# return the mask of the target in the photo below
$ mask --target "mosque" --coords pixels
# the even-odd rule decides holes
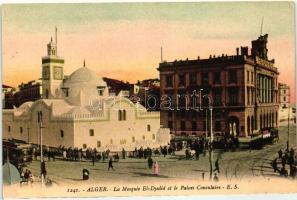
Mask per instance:
[[[26,102],[17,108],[3,110],[3,139],[15,139],[35,144],[40,144],[40,137],[42,132],[42,143],[47,146],[52,147],[65,146],[63,147],[94,148],[102,151],[108,149],[112,151],[119,151],[123,148],[127,150],[133,150],[140,147],[149,147],[153,148],[170,143],[170,133],[169,129],[160,127],[160,112],[148,112],[140,103],[134,103],[120,94],[117,96],[109,94],[106,82],[93,71],[88,68],[84,62],[83,66],[78,69],[68,76],[64,75],[63,71],[64,67],[64,59],[57,54],[57,39],[54,43],[52,39],[47,45],[47,56],[42,58],[42,90],[43,98],[33,102]],[[38,117],[42,115],[42,123],[38,123]]]

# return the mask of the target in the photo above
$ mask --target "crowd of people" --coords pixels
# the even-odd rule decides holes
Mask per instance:
[[[285,177],[290,177],[294,179],[296,179],[297,171],[297,154],[293,148],[289,149],[287,148],[284,152],[281,148],[278,152],[278,157],[275,158],[271,163],[272,166],[275,172],[279,173],[280,176]],[[281,166],[279,167],[278,165],[280,162]]]

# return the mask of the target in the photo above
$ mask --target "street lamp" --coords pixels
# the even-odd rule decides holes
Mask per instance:
[[[210,157],[209,155],[210,169],[210,180],[212,180],[212,175],[213,169],[212,165],[213,155],[213,136],[212,119],[212,112],[213,108],[210,96],[206,95],[204,95],[203,98],[208,98],[209,107],[210,115],[210,136],[209,151]],[[207,131],[207,128],[206,129]]]

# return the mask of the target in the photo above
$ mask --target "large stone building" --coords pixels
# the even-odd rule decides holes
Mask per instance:
[[[211,56],[207,59],[184,60],[169,62],[163,62],[159,64],[161,101],[161,126],[170,128],[172,134],[179,135],[193,135],[200,136],[205,134],[206,130],[210,130],[210,112],[208,111],[208,98],[202,97],[207,93],[213,106],[213,130],[215,134],[224,134],[244,137],[259,134],[261,129],[268,127],[278,127],[278,77],[279,73],[277,69],[274,65],[274,60],[269,60],[267,56],[267,42],[268,34],[259,37],[257,40],[252,41],[252,48],[250,53],[248,47],[242,47],[236,49],[236,55],[228,56],[223,54],[220,56]]]
[[[66,146],[64,147],[93,148],[103,150],[120,151],[123,147],[127,150],[133,150],[140,147],[157,147],[168,144],[170,140],[169,128],[160,128],[160,112],[148,112],[143,106],[138,103],[134,103],[127,98],[122,96],[110,95],[105,81],[94,72],[87,68],[85,64],[74,72],[69,76],[64,76],[64,59],[57,55],[57,45],[52,40],[48,45],[48,55],[42,58],[42,90],[43,98],[33,102],[29,101],[24,103],[18,108],[3,110],[3,139],[15,139],[37,144],[40,142],[40,126],[37,122],[39,112],[43,119],[42,126],[43,144],[51,147]]]

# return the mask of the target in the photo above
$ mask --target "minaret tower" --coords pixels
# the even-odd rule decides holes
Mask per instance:
[[[55,37],[55,43],[52,38],[52,36],[50,41],[47,45],[47,56],[42,57],[42,98],[51,99],[55,98],[59,98],[61,95],[61,91],[60,86],[64,78],[63,70],[64,64],[64,59],[58,56],[57,53],[57,30],[56,28]]]

